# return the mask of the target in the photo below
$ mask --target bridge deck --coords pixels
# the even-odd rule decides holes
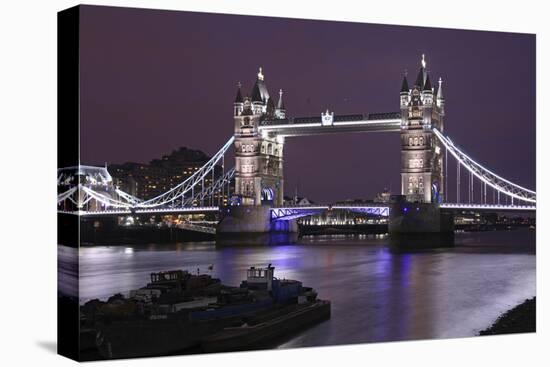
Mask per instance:
[[[333,133],[356,132],[396,132],[400,131],[401,119],[399,113],[385,113],[381,114],[357,115],[348,115],[334,116],[330,123],[323,123],[322,117],[312,117],[265,121],[259,126],[259,130],[268,133],[286,137],[314,135]]]
[[[150,214],[187,214],[211,212],[218,212],[220,208],[217,206],[210,206],[206,207],[192,207],[170,208],[142,208],[133,210],[121,209],[97,211],[63,211],[59,210],[58,213],[71,214],[82,216],[94,216],[117,215]]]
[[[457,211],[464,210],[487,211],[499,212],[500,211],[536,211],[536,206],[532,205],[508,205],[486,204],[478,204],[456,203],[442,203],[439,208],[443,209]]]
[[[388,203],[372,203],[361,205],[326,205],[306,206],[284,207],[272,207],[272,219],[295,217],[296,218],[317,213],[328,210],[346,210],[384,216],[388,216],[390,209]],[[82,216],[100,216],[117,215],[150,214],[184,214],[214,212],[218,212],[221,208],[217,206],[208,206],[204,207],[161,208],[143,208],[132,210],[123,210],[85,211],[58,211],[58,213],[72,214]],[[491,211],[497,212],[502,211],[536,211],[536,206],[528,205],[506,205],[484,204],[450,203],[441,203],[440,208],[446,210],[458,211],[462,210]]]

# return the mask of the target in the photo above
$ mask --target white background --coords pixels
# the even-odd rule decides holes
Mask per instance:
[[[74,363],[55,354],[56,324],[56,213],[56,12],[78,3],[73,1],[4,1],[0,5],[0,246],[0,352],[0,363],[5,366],[20,365],[68,365]],[[548,153],[542,153],[546,145],[542,138],[549,135],[548,107],[550,84],[548,67],[550,67],[548,13],[543,1],[475,1],[457,0],[453,2],[412,0],[398,1],[335,1],[326,3],[282,0],[266,1],[116,1],[93,1],[97,5],[113,5],[228,13],[355,21],[377,23],[537,33],[537,176],[538,208],[537,245],[538,331],[536,335],[505,336],[433,341],[401,342],[338,347],[313,348],[265,352],[255,352],[102,362],[102,365],[169,366],[194,365],[241,366],[245,365],[280,366],[310,365],[389,365],[456,366],[473,365],[502,366],[541,365],[550,359],[542,345],[549,346],[548,304],[548,271],[544,266],[550,266],[547,205],[548,201]],[[494,93],[513,93],[513,89]]]

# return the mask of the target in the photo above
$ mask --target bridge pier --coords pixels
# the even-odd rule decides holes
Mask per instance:
[[[423,234],[454,233],[454,218],[452,213],[442,211],[437,203],[415,203],[404,201],[399,201],[392,204],[389,220],[388,229],[390,234]]]
[[[222,234],[272,233],[276,232],[289,233],[293,233],[298,231],[296,220],[285,220],[273,221],[271,218],[271,207],[266,205],[258,206],[254,205],[248,206],[231,206],[222,209],[220,222],[217,227],[217,233]]]

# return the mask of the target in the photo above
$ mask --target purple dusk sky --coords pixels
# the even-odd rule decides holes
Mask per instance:
[[[527,188],[535,189],[535,35],[274,18],[108,7],[83,6],[81,16],[81,163],[86,164],[122,163],[128,161],[147,162],[182,146],[202,150],[211,156],[224,144],[233,132],[232,106],[238,81],[243,82],[243,93],[250,93],[259,66],[263,67],[266,83],[272,96],[282,87],[288,117],[317,116],[328,108],[336,114],[370,113],[399,111],[399,93],[404,69],[409,70],[409,83],[413,83],[419,68],[420,55],[425,52],[432,83],[443,77],[446,102],[445,133],[472,157],[498,174]],[[297,186],[300,193],[322,203],[351,198],[369,198],[387,186],[395,193],[400,192],[400,146],[398,133],[357,133],[287,139],[285,146],[285,192],[292,195]],[[449,165],[450,199],[455,195],[455,163]]]

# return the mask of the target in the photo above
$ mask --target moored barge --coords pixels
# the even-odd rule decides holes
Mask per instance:
[[[301,281],[278,279],[274,276],[275,268],[270,265],[266,267],[252,267],[247,270],[247,278],[237,287],[230,287],[221,284],[220,280],[207,275],[193,275],[186,271],[178,270],[151,274],[151,282],[144,287],[131,291],[128,298],[119,294],[112,296],[106,303],[95,299],[80,307],[83,317],[83,330],[95,330],[95,344],[101,356],[108,359],[172,354],[202,351],[209,352],[252,348],[260,345],[253,340],[264,342],[299,329],[314,322],[330,317],[330,302],[317,300],[317,293],[311,288],[303,286]],[[233,335],[238,335],[243,342],[236,344]],[[215,346],[213,340],[219,340],[219,346]],[[233,329],[240,329],[237,334]]]

